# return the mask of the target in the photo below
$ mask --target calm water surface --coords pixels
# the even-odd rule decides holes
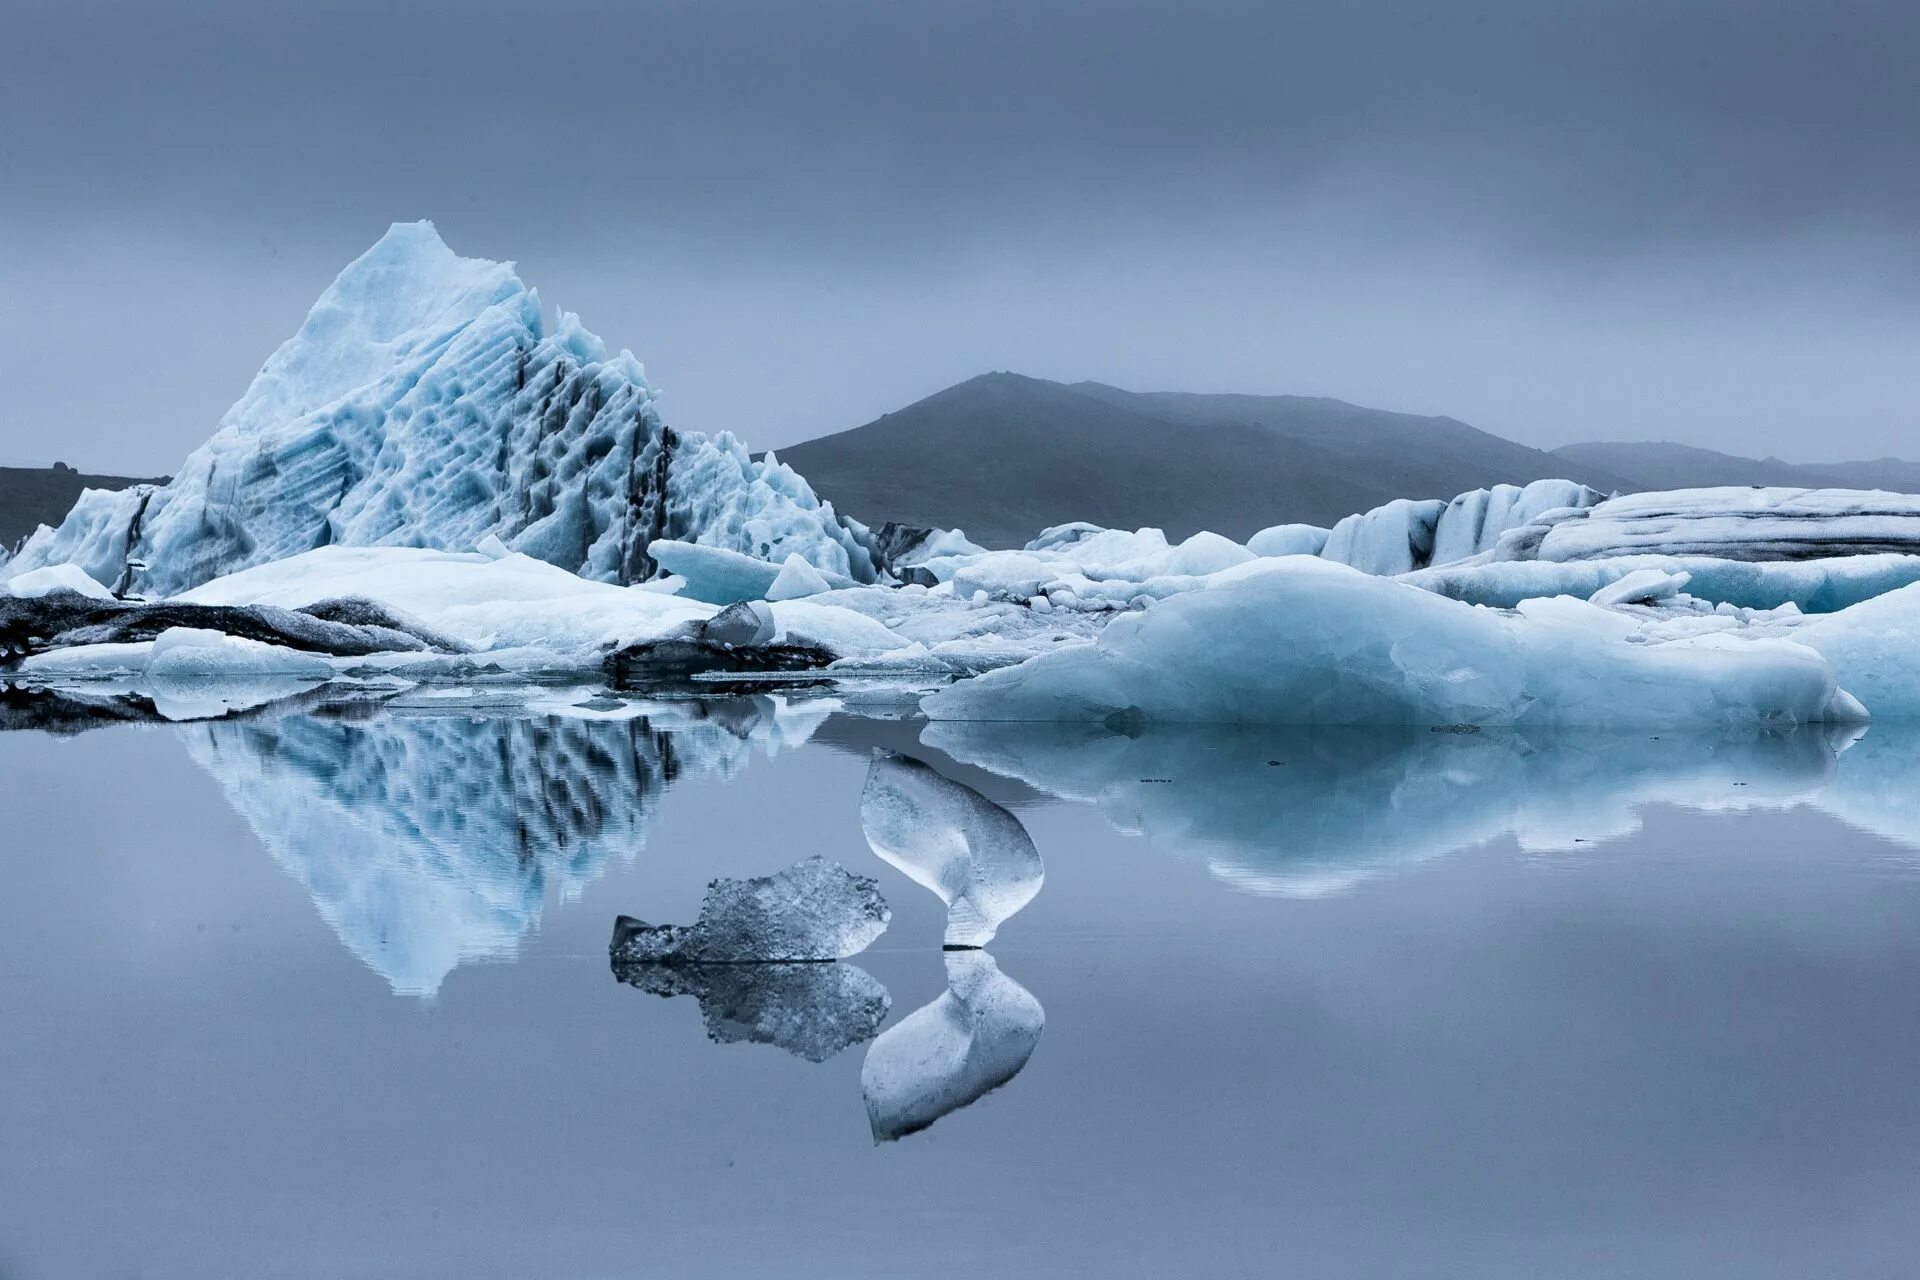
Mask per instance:
[[[414,710],[0,734],[5,884],[0,906],[0,1274],[8,1277],[1219,1276],[1908,1276],[1920,1232],[1920,741],[1877,728],[1859,741],[1172,732],[1125,738],[1076,730],[922,727],[752,699],[603,720]],[[614,980],[606,948],[615,915],[689,922],[711,877],[767,874],[816,853],[880,879],[893,924],[855,963],[890,1001],[881,1036],[812,1061],[733,1023],[709,1028],[694,997],[661,998]],[[868,849],[859,803],[874,748],[903,750],[1014,812],[1045,861],[1045,885],[979,958],[942,953],[943,904]],[[945,1018],[982,969],[1032,1024],[982,1028],[1013,1040],[997,1066],[909,1054],[940,1114],[924,1130],[886,1141],[863,1093],[862,1062]],[[802,1003],[779,1012],[789,1036],[823,1011]]]

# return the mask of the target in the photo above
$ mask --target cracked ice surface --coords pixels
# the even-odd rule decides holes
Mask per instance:
[[[993,938],[999,925],[1026,905],[1041,889],[1045,867],[1029,835],[1012,814],[972,789],[946,778],[922,762],[892,753],[877,754],[870,767],[861,802],[862,826],[874,853],[938,896],[950,907],[944,942],[949,947],[980,947]]]
[[[616,922],[610,951],[615,964],[722,964],[837,960],[859,953],[884,932],[892,915],[875,882],[816,855],[774,875],[744,879],[718,878],[710,882],[699,918],[692,926],[652,925],[623,915]]]

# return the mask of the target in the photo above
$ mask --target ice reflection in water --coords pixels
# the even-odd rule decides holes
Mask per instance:
[[[717,1043],[747,1042],[769,1044],[813,1062],[823,1062],[848,1047],[874,1038],[890,1009],[891,999],[885,987],[859,966],[846,962],[750,963],[676,965],[615,963],[616,978],[659,997],[693,995],[698,1001],[708,1037]]]
[[[1305,898],[1338,892],[1401,867],[1508,835],[1531,852],[1585,849],[1638,830],[1640,806],[1664,802],[1712,811],[1814,804],[1888,839],[1920,848],[1920,801],[1911,780],[1920,772],[1920,742],[1911,735],[1873,729],[1859,742],[1817,728],[1758,736],[1479,732],[1163,727],[1129,737],[1097,726],[939,723],[926,726],[922,740],[961,761],[1025,783],[1044,793],[1094,805],[1114,828],[1147,836],[1161,848],[1203,858],[1220,879],[1246,891]]]
[[[537,922],[548,890],[568,899],[602,873],[611,858],[631,859],[644,842],[653,810],[668,785],[685,771],[733,776],[757,749],[768,753],[805,741],[827,711],[796,710],[769,698],[746,698],[719,704],[618,704],[616,709],[555,715],[449,715],[362,707],[359,715],[297,715],[190,723],[177,728],[192,758],[217,780],[274,858],[302,885],[343,944],[402,994],[431,996],[455,967],[469,961],[510,958]]]

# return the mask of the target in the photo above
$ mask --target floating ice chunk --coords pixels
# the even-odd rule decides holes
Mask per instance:
[[[1323,561],[1297,557],[1262,561],[1216,576],[1209,587],[1115,619],[1092,644],[1065,647],[931,694],[921,707],[933,719],[1102,720],[1157,722],[1590,726],[1781,726],[1852,718],[1858,705],[1840,697],[1829,663],[1801,644],[1715,635],[1644,644],[1619,629],[1632,621],[1574,599],[1520,617],[1465,605]]]
[[[317,655],[210,630],[177,626],[162,632],[155,640],[129,643],[82,644],[32,655],[21,662],[20,670],[35,677],[79,679],[140,675],[167,680],[215,680],[225,678],[264,676],[291,676],[323,681],[335,675],[334,665]]]
[[[796,553],[787,557],[765,594],[765,599],[772,601],[784,601],[818,595],[833,589],[827,579],[816,569]]]
[[[893,1141],[929,1127],[943,1116],[970,1104],[1014,1078],[1024,1066],[1036,1046],[1046,1021],[1043,1007],[1024,987],[1001,973],[992,957],[978,950],[945,953],[949,990],[884,1032],[869,1049],[861,1071],[861,1086],[875,1142]]]
[[[714,604],[728,604],[744,600],[767,599],[783,571],[783,565],[721,547],[661,539],[652,544],[651,553],[663,570],[686,579],[680,595]],[[845,574],[822,574],[816,566],[808,566],[825,585],[822,590],[855,585]]]
[[[496,560],[503,559],[514,553],[496,533],[489,533],[477,544],[476,551],[490,559]]]
[[[112,593],[78,566],[70,563],[63,563],[22,572],[0,584],[0,595],[9,595],[19,598],[39,598],[55,591],[70,591],[90,599],[109,601],[116,599]]]
[[[610,951],[615,964],[693,964],[819,961],[841,959],[861,952],[885,930],[891,914],[875,882],[815,855],[773,875],[742,880],[721,877],[710,882],[698,921],[691,926],[653,925],[623,915],[616,920]]]
[[[1792,639],[1821,653],[1850,692],[1859,698],[1875,719],[1920,720],[1920,587],[1919,583],[1801,624],[1786,632]]]
[[[1253,535],[1246,544],[1249,550],[1257,556],[1270,557],[1293,555],[1319,556],[1324,548],[1330,534],[1330,529],[1306,524],[1294,523],[1274,526],[1261,530]]]
[[[947,947],[979,948],[992,939],[999,925],[1029,903],[1043,885],[1044,867],[1030,837],[1014,815],[972,789],[946,778],[922,762],[892,753],[880,753],[872,760],[862,797],[861,816],[866,837],[875,854],[939,897],[950,908],[944,942]]]
[[[1691,576],[1685,572],[1668,573],[1658,569],[1648,568],[1631,572],[1594,592],[1588,597],[1589,603],[1605,608],[1628,604],[1649,604],[1676,596],[1687,586]]]
[[[716,1043],[748,1042],[770,1044],[813,1062],[822,1062],[852,1045],[873,1039],[892,1007],[886,988],[860,967],[846,963],[669,964],[616,962],[612,965],[616,979],[658,996],[693,995],[698,1001],[707,1034]]]

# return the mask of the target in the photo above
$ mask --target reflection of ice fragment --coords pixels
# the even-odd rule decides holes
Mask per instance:
[[[993,939],[998,925],[1021,909],[1040,891],[1045,869],[1028,833],[1011,813],[968,787],[944,777],[922,762],[892,753],[880,753],[872,761],[862,798],[862,819],[866,837],[877,855],[941,898],[950,908],[944,943],[951,947],[978,947]]]
[[[992,957],[981,951],[946,952],[949,990],[886,1031],[870,1046],[861,1073],[862,1088],[875,1141],[892,1141],[926,1128],[945,1115],[968,1105],[1013,1078],[1021,1070],[1036,1045],[1045,1023],[1044,1009],[1026,989],[1001,973]]]
[[[851,1045],[873,1039],[892,1004],[885,988],[860,967],[843,963],[622,964],[614,962],[615,977],[645,991],[665,997],[689,994],[697,998],[708,1035],[716,1043],[750,1042],[771,1044],[814,1062],[823,1061]]]
[[[721,877],[710,882],[698,921],[691,926],[651,925],[623,915],[616,920],[610,951],[615,964],[710,964],[836,960],[861,952],[885,930],[891,914],[874,881],[816,856],[773,875],[742,880]]]

